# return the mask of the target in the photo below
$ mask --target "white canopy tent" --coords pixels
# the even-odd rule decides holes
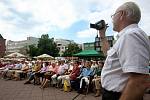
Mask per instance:
[[[12,53],[8,55],[5,56],[5,58],[26,58],[28,57],[20,53],[16,52],[15,52],[13,53]]]
[[[43,54],[38,56],[35,58],[40,59],[47,59],[51,60],[55,58],[47,54]]]

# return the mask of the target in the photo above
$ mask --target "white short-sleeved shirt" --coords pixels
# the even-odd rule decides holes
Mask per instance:
[[[137,24],[132,24],[124,28],[119,34],[118,32],[119,37],[118,39],[112,48],[107,52],[107,57],[104,66],[102,70],[101,77],[102,87],[110,91],[118,92],[122,92],[127,82],[129,75],[128,73],[131,72],[139,73],[144,74],[148,74],[149,69],[148,68],[150,57],[150,40],[149,40],[147,35],[139,28]]]
[[[68,65],[66,64],[62,64],[64,65],[60,65],[58,69],[58,74],[60,74],[60,75],[64,74],[65,70],[69,69],[68,68]]]

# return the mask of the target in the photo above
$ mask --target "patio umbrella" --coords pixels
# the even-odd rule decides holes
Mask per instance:
[[[20,53],[16,52],[15,52],[13,53],[12,53],[8,55],[5,56],[5,58],[24,58],[28,57]]]
[[[84,50],[78,53],[73,55],[73,56],[78,57],[84,59],[90,59],[88,60],[93,59],[104,59],[105,58],[102,52],[100,52],[100,53],[95,50]]]
[[[43,54],[36,57],[39,59],[53,59],[55,58],[47,54]]]
[[[98,52],[95,50],[84,50],[76,54],[74,54],[74,56],[81,57],[102,57],[103,55],[103,54]]]

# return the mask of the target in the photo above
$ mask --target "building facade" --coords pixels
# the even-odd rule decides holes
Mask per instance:
[[[27,37],[27,40],[19,41],[10,41],[12,40],[7,41],[6,50],[7,54],[14,52],[19,52],[23,54],[25,54],[25,52],[26,52],[29,45],[33,45],[37,46],[39,39],[40,38],[31,37]],[[59,54],[60,56],[64,53],[68,46],[68,44],[72,43],[76,43],[72,40],[62,39],[55,39],[54,42],[56,43],[59,50]]]
[[[7,54],[10,53],[15,52],[19,52],[25,54],[26,51],[29,45],[37,45],[39,40],[39,38],[31,37],[27,37],[27,40],[19,41],[13,41],[9,40],[7,41],[6,50]]]
[[[83,43],[82,49],[85,50],[95,50],[99,52],[101,52],[101,48],[102,44],[100,37],[98,37],[98,34],[95,38],[95,42]],[[113,45],[114,37],[112,36],[106,36],[107,39],[110,46],[111,48]]]
[[[98,37],[98,34],[95,38],[95,50],[99,52],[103,51],[101,50],[102,44],[100,37]],[[110,48],[113,46],[114,42],[114,37],[112,36],[106,36],[107,39],[109,44]],[[104,44],[104,46],[105,46],[105,45]]]
[[[98,37],[98,34],[95,38],[95,42],[94,46],[96,51],[100,52],[101,50],[101,46],[100,37]]]
[[[95,50],[95,43],[93,42],[86,42],[88,43],[83,43],[82,50]]]
[[[76,43],[72,40],[62,39],[56,39],[54,40],[57,45],[57,46],[59,50],[59,55],[61,56],[65,51],[70,43]]]
[[[107,39],[110,47],[113,47],[114,41],[114,37],[112,36],[107,36]]]
[[[3,38],[1,34],[0,35],[0,58],[4,56],[5,54],[6,48],[6,44],[5,46],[6,39]]]

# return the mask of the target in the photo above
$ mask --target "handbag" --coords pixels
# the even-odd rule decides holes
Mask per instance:
[[[70,87],[67,81],[68,80],[64,80],[64,84],[63,89],[65,92],[69,92],[71,88]]]

